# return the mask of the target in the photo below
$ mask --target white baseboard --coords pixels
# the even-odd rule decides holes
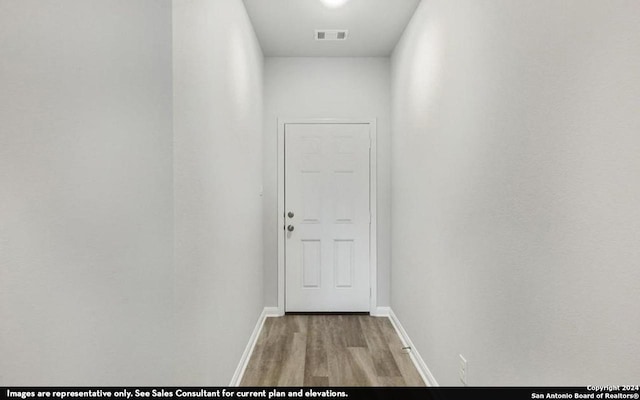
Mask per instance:
[[[273,316],[271,308],[264,308],[249,339],[249,341],[243,353],[229,385],[233,387],[239,386],[252,354],[265,321],[267,317]]]
[[[403,345],[411,348],[409,355],[416,368],[427,386],[439,386],[437,382],[419,353],[392,309],[389,308],[388,315],[391,322],[401,339]]]
[[[277,307],[265,307],[264,312],[265,310],[266,316],[267,317],[279,317],[284,315],[285,314],[281,313],[279,308]]]
[[[370,312],[370,315],[376,317],[389,317],[391,309],[389,308],[391,307],[378,307],[372,312]]]

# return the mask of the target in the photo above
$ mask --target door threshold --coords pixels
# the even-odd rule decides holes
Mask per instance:
[[[370,315],[370,312],[285,312],[285,315]]]

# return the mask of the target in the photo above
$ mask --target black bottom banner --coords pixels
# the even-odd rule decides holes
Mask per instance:
[[[148,399],[152,400],[213,399],[345,399],[357,400],[362,399],[372,400],[395,399],[404,400],[423,399],[427,400],[470,399],[513,400],[538,399],[550,399],[639,400],[639,391],[637,386],[590,386],[586,387],[444,387],[428,388],[406,387],[389,388],[321,387],[148,387],[3,387],[0,391],[0,399],[17,400],[39,399],[62,400],[92,399],[97,400],[137,400]]]

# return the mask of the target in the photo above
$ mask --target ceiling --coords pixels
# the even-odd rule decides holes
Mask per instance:
[[[323,4],[321,0],[243,0],[265,56],[329,56],[344,57],[389,56],[398,41],[416,8],[421,0],[349,0],[341,7],[331,8]],[[315,41],[315,29],[349,29],[348,38],[344,41]]]

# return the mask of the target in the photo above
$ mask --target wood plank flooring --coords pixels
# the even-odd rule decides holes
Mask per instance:
[[[267,318],[265,322],[242,380],[240,386],[424,386],[424,383],[407,354],[402,351],[402,344],[388,318],[379,318],[366,315],[287,315],[279,318]]]

